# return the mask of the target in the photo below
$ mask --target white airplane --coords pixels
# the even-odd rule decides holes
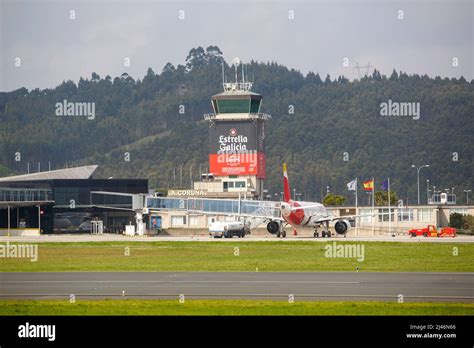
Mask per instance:
[[[308,202],[292,200],[290,192],[291,192],[289,182],[286,163],[283,164],[284,194],[283,201],[280,205],[281,215],[281,219],[271,219],[267,225],[267,231],[280,237],[286,237],[284,225],[288,224],[295,228],[301,226],[314,228],[314,237],[319,237],[319,229],[322,228],[322,237],[331,237],[331,232],[329,229],[329,223],[335,221],[334,228],[337,234],[346,236],[351,227],[350,220],[362,215],[357,215],[338,217],[329,215],[324,205],[316,202]]]
[[[307,227],[314,228],[314,237],[319,237],[319,230],[322,229],[321,237],[331,237],[331,232],[329,229],[329,223],[336,221],[334,227],[336,233],[345,237],[351,226],[350,220],[364,216],[372,216],[370,215],[356,215],[337,217],[328,214],[324,205],[317,202],[308,202],[292,200],[290,193],[291,192],[288,177],[286,163],[283,163],[284,190],[284,199],[276,207],[280,208],[281,217],[277,217],[264,214],[265,207],[260,203],[255,202],[256,210],[253,214],[233,213],[208,213],[200,211],[196,211],[196,213],[211,215],[218,215],[231,216],[250,220],[254,219],[262,221],[261,223],[268,222],[266,227],[268,232],[279,237],[286,238],[286,233],[285,226],[290,225],[293,227]],[[245,203],[249,206],[249,201]]]

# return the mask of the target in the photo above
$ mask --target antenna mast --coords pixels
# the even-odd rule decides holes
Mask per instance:
[[[248,91],[250,91],[252,87],[252,82],[245,82],[245,68],[240,59],[238,58],[234,58],[233,63],[234,68],[235,72],[235,82],[227,82],[227,81],[224,74],[223,85],[223,87],[225,92]],[[242,64],[241,70],[242,76],[242,80],[240,83],[238,80],[238,67]]]
[[[223,85],[225,82],[225,78],[224,75],[225,77],[224,73],[225,75],[224,68],[224,62],[222,62],[222,81]]]

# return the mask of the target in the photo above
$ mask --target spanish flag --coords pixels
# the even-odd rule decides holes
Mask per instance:
[[[374,180],[371,180],[363,182],[363,186],[364,190],[368,191],[372,191],[374,188]]]

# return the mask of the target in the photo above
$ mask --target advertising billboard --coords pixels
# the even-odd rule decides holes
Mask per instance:
[[[238,175],[255,175],[260,178],[265,178],[265,162],[264,143],[265,137],[263,121],[224,121],[222,122],[216,122],[209,128],[209,154],[210,172],[217,176]]]

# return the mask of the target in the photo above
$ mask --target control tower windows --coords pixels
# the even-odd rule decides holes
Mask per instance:
[[[217,100],[219,113],[249,113],[250,99],[223,99],[218,101]]]
[[[250,112],[251,113],[258,113],[260,108],[261,100],[255,99],[251,99]]]

